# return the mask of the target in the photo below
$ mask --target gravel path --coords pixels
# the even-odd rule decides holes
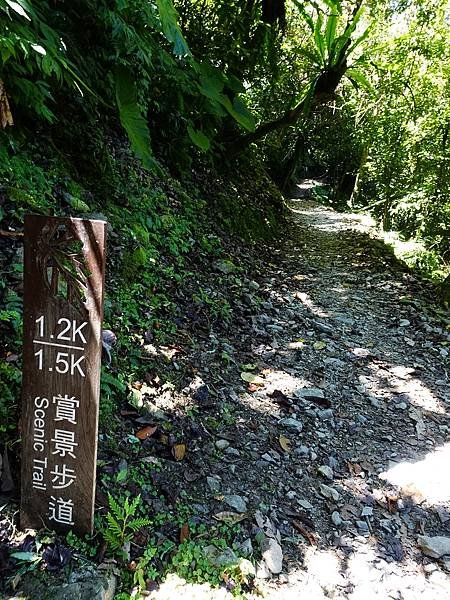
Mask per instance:
[[[244,283],[247,291],[232,335],[204,347],[196,358],[200,384],[214,382],[219,400],[216,409],[204,409],[222,421],[214,436],[200,436],[190,447],[189,470],[203,475],[188,486],[205,514],[237,509],[232,504],[243,500],[249,512],[241,525],[248,534],[247,544],[255,548],[262,543],[263,557],[257,567],[257,588],[270,598],[345,599],[445,600],[450,597],[450,516],[449,319],[435,302],[433,288],[405,271],[361,217],[335,213],[301,197],[290,201],[291,223],[284,240],[277,248],[261,248],[261,259]],[[217,373],[218,354],[224,348],[245,375],[232,383]],[[193,598],[224,598],[224,590],[213,592],[204,587],[188,586],[183,594]],[[180,593],[179,581],[172,578],[151,596],[162,600]],[[442,536],[441,547],[425,536]],[[448,553],[438,559],[426,555],[444,551]],[[253,292],[263,301],[254,301]]]

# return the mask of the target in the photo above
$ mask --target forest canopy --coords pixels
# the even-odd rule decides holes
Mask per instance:
[[[2,128],[11,130],[38,119],[45,123],[57,123],[69,103],[88,118],[103,118],[106,113],[121,123],[128,135],[132,149],[149,171],[157,169],[158,159],[183,171],[201,154],[203,158],[236,160],[249,151],[264,163],[278,185],[285,190],[300,176],[321,175],[328,184],[328,199],[336,208],[365,208],[371,210],[387,230],[394,228],[406,237],[420,238],[431,251],[420,259],[441,266],[449,260],[450,203],[449,2],[445,0],[385,2],[379,1],[353,2],[281,0],[112,0],[82,0],[54,2],[26,0],[0,0],[0,113]]]

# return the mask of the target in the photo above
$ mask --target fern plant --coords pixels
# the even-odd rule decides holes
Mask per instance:
[[[151,524],[151,520],[147,518],[135,516],[140,504],[141,498],[139,494],[131,503],[127,496],[122,505],[108,492],[109,511],[106,516],[107,526],[102,532],[105,540],[109,545],[112,550],[119,550],[128,542],[130,542],[134,534],[142,528]]]

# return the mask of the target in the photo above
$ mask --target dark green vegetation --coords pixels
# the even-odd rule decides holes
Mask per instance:
[[[140,443],[117,414],[130,402],[139,407],[142,386],[153,385],[163,367],[148,351],[148,345],[162,345],[173,351],[194,347],[215,328],[226,334],[234,301],[239,298],[240,268],[232,263],[237,244],[255,245],[278,232],[282,218],[280,189],[287,191],[299,177],[319,177],[324,183],[322,199],[338,209],[368,209],[387,228],[422,242],[425,249],[414,259],[427,274],[442,280],[448,270],[450,217],[449,5],[446,1],[353,3],[233,0],[73,1],[0,0],[0,430],[14,464],[18,459],[17,407],[20,394],[22,228],[24,213],[103,216],[110,222],[105,326],[117,332],[119,340],[113,363],[105,369],[102,384],[101,418],[104,465],[100,464],[101,516],[94,541],[66,540],[86,556],[100,546],[100,531],[108,541],[112,554],[137,535],[143,536],[133,572],[128,570],[124,591],[173,568],[191,580],[218,582],[226,569],[216,567],[206,558],[205,547],[230,544],[236,532],[223,525],[205,531],[202,523],[190,522],[190,539],[178,540],[179,529],[190,520],[188,498],[176,503],[171,514],[134,507],[129,522],[111,526],[111,519],[122,520],[128,496],[141,489],[157,498],[158,486],[134,466],[102,473],[109,453],[124,460],[129,454],[138,462]],[[180,389],[195,372],[170,368],[160,384]],[[175,438],[165,445],[173,448],[177,434],[168,422],[161,435]],[[222,274],[235,269],[235,283],[225,288]],[[237,591],[246,576],[231,567]],[[25,567],[38,564],[29,555]],[[224,370],[230,359],[223,353]],[[114,506],[105,493],[112,491]]]

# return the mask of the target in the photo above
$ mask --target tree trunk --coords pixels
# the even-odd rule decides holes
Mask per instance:
[[[262,124],[253,132],[245,135],[233,141],[227,146],[226,151],[227,157],[234,157],[242,151],[252,143],[261,139],[270,133],[288,126],[295,124],[303,113],[306,106],[306,98],[293,108],[289,110],[282,116],[272,121]],[[313,110],[315,106],[322,104],[328,101],[333,97],[338,86],[347,68],[346,60],[334,67],[322,72],[316,82],[311,102],[310,110]]]

